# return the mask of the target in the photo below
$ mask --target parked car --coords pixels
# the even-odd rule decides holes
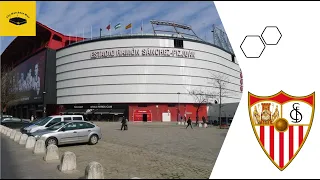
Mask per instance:
[[[23,133],[27,133],[25,134],[36,132],[37,130],[41,130],[46,129],[46,128],[51,126],[57,123],[67,121],[72,121],[77,120],[84,121],[84,119],[82,115],[52,115],[54,116],[50,116],[43,118],[39,119],[30,125],[30,126],[22,128],[19,130]]]
[[[1,114],[1,118],[14,117],[11,115]]]
[[[45,141],[46,146],[51,145],[49,144],[60,145],[79,143],[86,143],[86,142],[92,145],[97,144],[99,140],[100,140],[102,136],[100,127],[92,123],[85,121],[81,121],[77,120],[75,121],[61,122],[51,126],[44,130],[39,130],[33,133],[30,133],[30,135],[35,137],[37,141],[38,140],[41,139]]]
[[[21,119],[20,118],[12,117],[2,117],[1,120],[1,125],[14,129],[17,129],[25,127],[30,125],[31,123],[30,121]]]

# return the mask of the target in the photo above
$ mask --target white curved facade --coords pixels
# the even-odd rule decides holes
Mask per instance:
[[[237,62],[233,62],[230,54],[213,46],[199,42],[185,39],[183,41],[183,49],[178,48],[174,48],[174,41],[172,38],[148,37],[111,39],[94,41],[76,44],[57,51],[56,63],[57,79],[57,104],[64,104],[93,103],[179,103],[194,103],[193,97],[188,94],[188,90],[196,89],[200,88],[204,90],[209,89],[208,79],[212,73],[218,74],[223,73],[227,76],[230,81],[227,88],[231,92],[228,97],[223,97],[223,103],[239,102],[242,94],[240,90],[240,68]],[[129,50],[134,54],[120,57],[115,53],[119,51]],[[170,53],[175,52],[176,56],[172,57],[166,56],[165,52]],[[107,52],[104,57],[100,57],[96,52]],[[154,55],[148,55],[148,50],[154,50]],[[177,95],[180,91],[179,100]]]

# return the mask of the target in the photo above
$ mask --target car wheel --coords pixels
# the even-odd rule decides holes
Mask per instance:
[[[46,142],[46,146],[48,146],[52,144],[57,146],[58,144],[57,139],[53,137],[51,137],[47,139]]]
[[[89,140],[89,144],[91,145],[94,145],[98,143],[98,136],[94,134],[93,136],[92,134]]]

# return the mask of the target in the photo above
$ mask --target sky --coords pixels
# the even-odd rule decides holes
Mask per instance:
[[[98,37],[100,32],[100,28],[103,28],[102,35],[110,35],[106,28],[110,23],[112,28],[111,33],[113,34],[130,34],[131,30],[125,30],[125,26],[132,22],[132,33],[135,34],[141,34],[141,27],[143,23],[143,33],[153,33],[150,20],[161,20],[174,22],[191,26],[193,30],[200,38],[209,42],[213,42],[213,36],[211,32],[213,24],[220,29],[224,30],[223,26],[215,6],[212,1],[140,1],[60,1],[37,1],[37,21],[65,35],[80,36],[91,37],[91,28],[93,37]],[[2,53],[15,37],[1,37],[0,46],[0,53]],[[122,27],[121,29],[114,30],[114,26],[119,23],[121,23]],[[164,30],[172,30],[174,29],[169,29],[157,28]]]

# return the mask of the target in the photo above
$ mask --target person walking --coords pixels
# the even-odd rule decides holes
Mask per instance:
[[[121,123],[122,123],[121,127],[121,131],[124,130],[128,129],[127,128],[127,119],[124,117],[123,116]]]
[[[34,116],[32,114],[30,119],[32,123],[34,120]]]
[[[204,124],[206,123],[206,119],[203,115],[202,120]]]
[[[200,125],[199,124],[199,118],[200,117],[196,116],[196,126]]]
[[[186,130],[190,125],[193,130],[192,123],[190,116],[187,121],[188,125],[187,124]]]

